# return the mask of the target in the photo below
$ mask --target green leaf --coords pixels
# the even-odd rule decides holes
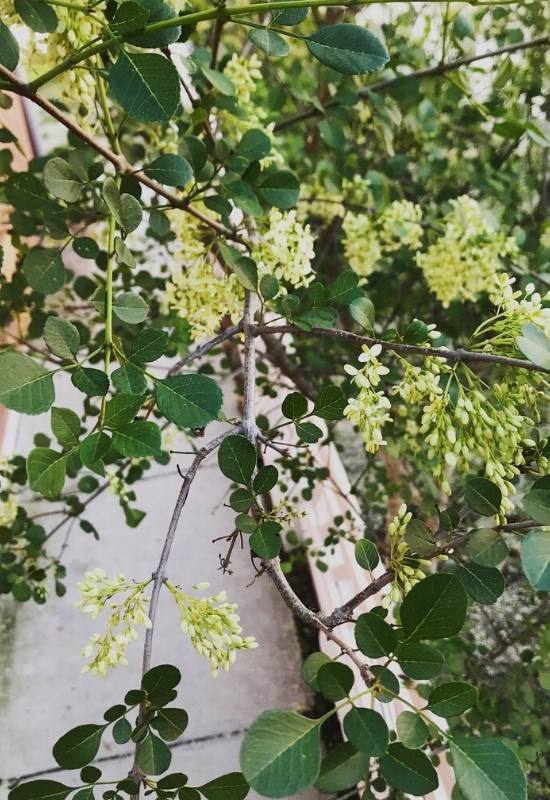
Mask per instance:
[[[522,541],[521,546],[521,561],[524,572],[532,587],[538,591],[550,591],[550,531],[535,530],[530,532]]]
[[[96,431],[85,438],[80,445],[80,457],[83,464],[92,470],[103,474],[103,469],[98,467],[102,462],[109,450],[111,445],[111,439],[104,433],[100,431]]]
[[[64,800],[70,793],[74,791],[74,787],[70,787],[56,781],[46,780],[35,780],[27,782],[20,783],[8,793],[8,800]]]
[[[363,753],[358,751],[347,741],[331,749],[322,761],[320,773],[315,785],[321,792],[328,793],[338,792],[355,786],[365,775],[368,769],[369,758]]]
[[[323,431],[313,423],[307,421],[303,422],[300,422],[295,425],[297,435],[299,436],[302,441],[311,444],[315,443],[321,439],[323,435]]]
[[[269,300],[275,298],[278,293],[279,289],[279,281],[274,276],[270,275],[263,275],[261,279],[259,284],[260,292],[262,296],[265,300]]]
[[[65,285],[67,274],[60,250],[48,248],[37,247],[30,251],[26,256],[23,262],[22,270],[30,285],[34,290],[42,294],[52,294],[58,291]]]
[[[143,401],[143,396],[128,395],[122,393],[116,395],[106,403],[105,408],[104,425],[109,428],[120,428],[133,421],[140,409]]]
[[[42,0],[15,0],[14,7],[17,14],[22,18],[23,22],[27,25],[34,31],[40,33],[53,33],[56,29],[58,25],[58,19],[56,14],[52,7]]]
[[[120,320],[128,324],[138,324],[142,322],[147,318],[149,311],[148,305],[139,294],[131,292],[121,292],[115,299],[113,303],[113,312]]]
[[[519,349],[528,360],[540,367],[546,369],[550,369],[550,342],[544,331],[538,326],[532,323],[528,323],[522,326],[522,335],[516,339],[516,343]]]
[[[55,393],[51,373],[26,355],[13,351],[0,352],[0,404],[20,413],[35,415],[49,410],[55,400]]]
[[[59,766],[68,769],[80,768],[88,764],[95,758],[101,742],[101,738],[106,726],[94,724],[86,724],[74,728],[62,736],[55,744],[52,751],[55,759]]]
[[[101,370],[88,367],[79,367],[72,372],[71,381],[75,387],[90,397],[99,396],[105,396],[109,390],[109,380],[107,375]]]
[[[354,552],[357,563],[364,569],[371,571],[376,567],[379,562],[379,554],[375,544],[370,539],[361,539],[355,542]]]
[[[181,427],[194,428],[203,427],[217,418],[222,405],[223,396],[221,390],[214,380],[202,374],[187,374],[168,378],[155,383],[155,394],[158,407],[162,414],[170,421]]]
[[[128,424],[114,431],[113,440],[113,446],[123,455],[127,457],[154,457],[160,455],[161,443],[161,435],[160,428],[154,422],[139,420]]]
[[[124,36],[141,29],[146,23],[149,17],[149,11],[137,3],[131,2],[124,2],[117,8],[110,26],[111,31],[118,36]]]
[[[502,500],[502,495],[498,486],[485,478],[477,477],[473,477],[468,480],[465,487],[464,496],[466,502],[471,509],[482,516],[493,516],[499,513]]]
[[[465,546],[466,552],[470,558],[478,564],[488,567],[493,567],[498,566],[508,554],[508,550],[506,545],[500,534],[492,529],[482,528],[472,532],[468,538]]]
[[[136,756],[136,763],[146,775],[158,775],[164,772],[169,768],[172,757],[171,752],[167,745],[158,737],[149,733],[144,740],[138,746]]]
[[[55,197],[70,203],[78,201],[81,195],[82,185],[78,177],[68,162],[59,157],[55,157],[48,160],[44,168],[44,183],[48,191]]]
[[[109,78],[110,89],[114,98],[128,114],[142,122],[167,122],[175,112],[180,100],[180,87],[177,69],[165,58],[157,53],[138,54],[121,51],[116,62],[110,71]]]
[[[356,25],[350,24],[337,24],[321,28],[307,39],[307,46],[312,55],[325,65],[343,74],[365,74],[379,69],[385,65],[389,59],[389,55],[385,46],[379,39],[368,31]]]
[[[260,160],[266,157],[271,150],[271,140],[267,134],[261,130],[257,129],[252,129],[245,132],[239,142],[236,149],[236,154],[244,158],[249,162]]]
[[[355,637],[357,645],[362,653],[372,658],[377,658],[388,655],[394,651],[397,645],[397,635],[394,629],[376,613],[371,612],[360,615],[355,626]]]
[[[232,772],[218,777],[199,787],[201,794],[209,800],[244,800],[248,793],[250,788],[241,772]]]
[[[526,800],[527,796],[526,779],[519,761],[514,753],[500,741],[487,738],[473,738],[457,736],[450,740],[450,750],[453,761],[453,767],[460,790],[467,800]]]
[[[258,275],[256,263],[251,259],[245,256],[242,256],[235,261],[231,266],[232,269],[240,283],[244,288],[257,293],[258,285]]]
[[[331,701],[336,701],[344,698],[349,695],[354,683],[355,677],[353,671],[346,665],[340,662],[335,661],[331,661],[321,666],[318,672],[317,680],[321,694],[327,699]]]
[[[261,50],[265,52],[268,57],[283,57],[289,54],[289,48],[287,43],[280,35],[273,31],[267,28],[265,29],[254,29],[250,31],[249,38],[252,43]]]
[[[256,465],[256,448],[245,436],[239,435],[230,435],[223,440],[218,452],[218,462],[221,472],[232,481],[247,485],[250,481]]]
[[[316,692],[319,692],[318,674],[321,667],[327,663],[331,663],[331,659],[324,653],[320,651],[316,651],[307,656],[302,665],[301,672],[301,676],[305,683]]]
[[[33,175],[27,172],[20,172],[14,174],[9,180],[6,185],[6,196],[10,204],[20,211],[34,210],[41,209],[44,205],[48,198],[41,182]]]
[[[273,489],[277,483],[279,475],[277,468],[273,465],[268,465],[261,468],[254,477],[253,484],[253,489],[256,494],[265,494]]]
[[[154,726],[157,731],[164,741],[175,741],[181,736],[187,727],[188,723],[188,714],[184,709],[170,707],[166,708],[162,708],[158,710],[154,720]]]
[[[18,43],[6,25],[0,21],[0,64],[11,71],[15,70],[19,61],[19,47]],[[37,781],[32,783],[39,783]]]
[[[438,779],[437,774],[431,763],[424,753],[417,750],[412,750],[397,742],[389,745],[388,752],[380,761],[381,774],[389,785],[413,796],[423,796],[435,790],[438,786]]]
[[[537,522],[543,525],[550,525],[550,490],[542,488],[533,488],[524,496],[522,505],[525,513],[531,517]]]
[[[80,336],[77,328],[71,322],[56,317],[51,316],[47,318],[43,331],[43,338],[49,350],[55,355],[66,360],[73,361],[80,344]]]
[[[281,408],[282,413],[287,419],[294,420],[298,419],[306,414],[308,405],[307,400],[303,395],[298,392],[292,392],[287,395],[283,401]]]
[[[259,526],[257,530],[253,532],[250,538],[250,546],[253,552],[261,558],[267,560],[272,559],[279,555],[282,545],[280,536],[271,529],[271,523],[264,523]]]
[[[405,675],[410,678],[417,680],[426,680],[435,677],[441,670],[445,660],[439,651],[425,644],[417,642],[411,642],[400,645],[396,654],[397,659]]]
[[[240,751],[240,763],[242,772],[246,780],[255,791],[269,797],[285,797],[302,791],[312,784],[318,776],[321,759],[319,721],[307,718],[293,711],[270,710],[261,714],[247,731]]]
[[[503,593],[505,585],[504,577],[500,571],[493,567],[487,567],[473,563],[471,564],[463,564],[457,571],[457,576],[472,599],[484,605],[489,605],[494,604]]]
[[[113,739],[118,744],[123,744],[131,740],[132,728],[130,723],[127,719],[121,718],[115,723],[112,730]]]
[[[75,412],[68,408],[52,407],[51,412],[51,422],[52,432],[62,447],[68,448],[72,448],[78,445],[81,426],[80,420],[78,416]]]
[[[31,489],[49,498],[58,497],[63,487],[65,479],[67,456],[45,447],[41,447],[32,449],[27,459],[27,472]]]
[[[111,373],[111,379],[116,389],[125,394],[142,395],[147,391],[147,382],[142,370],[129,361],[122,366]]]
[[[420,556],[427,556],[434,552],[436,545],[434,535],[430,528],[422,521],[418,519],[412,519],[407,526],[405,536],[405,540],[411,550]]]
[[[405,634],[410,639],[437,639],[449,637],[459,632],[464,623],[466,616],[467,597],[464,589],[455,575],[440,573],[428,576],[417,584],[413,588],[406,596],[401,607],[401,620]]]
[[[165,353],[168,342],[168,334],[165,330],[149,329],[141,330],[135,341],[131,342],[127,349],[128,357],[134,361],[141,364],[154,361],[161,357]]]
[[[366,297],[357,297],[349,304],[349,310],[352,317],[362,328],[369,331],[373,330],[375,318],[375,309],[373,303]]]
[[[176,687],[181,682],[181,673],[178,668],[170,664],[162,664],[152,668],[142,677],[141,685],[150,695],[163,694]]]
[[[465,682],[448,682],[437,687],[429,695],[427,708],[434,714],[444,717],[451,717],[459,715],[474,705],[477,698],[477,691],[475,687]]]
[[[283,210],[291,208],[297,203],[299,197],[300,185],[295,175],[288,171],[280,171],[275,173],[271,172],[266,175],[257,188],[259,196],[265,201],[271,205]]]
[[[426,743],[430,736],[428,727],[420,716],[420,715],[414,712],[405,710],[397,717],[396,726],[397,733],[403,745],[410,749],[414,749],[421,748]]]
[[[380,757],[386,752],[389,741],[389,733],[387,725],[382,715],[372,709],[352,707],[344,719],[344,732],[347,738],[356,749],[371,757]]]
[[[239,488],[231,493],[229,501],[231,507],[234,511],[241,512],[247,512],[250,508],[254,500],[254,497],[252,493],[246,489],[242,488]]]
[[[179,40],[182,30],[181,26],[173,26],[168,28],[152,31],[145,31],[133,35],[128,39],[129,43],[135,46],[149,48],[165,48]],[[161,0],[137,0],[149,13],[148,23],[150,24],[170,19],[174,19],[174,10],[173,6]]]
[[[224,74],[216,70],[211,69],[206,66],[201,64],[200,69],[210,84],[218,91],[222,94],[228,96],[235,96],[235,87],[231,80]]]
[[[327,420],[338,420],[342,418],[344,409],[347,404],[347,399],[339,386],[329,384],[322,387],[315,401],[313,413],[317,416]]]
[[[193,172],[191,166],[187,160],[181,156],[176,154],[166,154],[158,157],[152,162],[144,168],[144,173],[150,178],[164,185],[178,187],[183,187],[193,178]]]

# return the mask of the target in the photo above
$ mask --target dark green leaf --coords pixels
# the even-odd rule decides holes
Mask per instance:
[[[140,396],[121,394],[116,395],[106,403],[105,409],[104,424],[106,427],[115,429],[124,426],[133,421],[140,409],[144,398]]]
[[[134,325],[142,322],[147,318],[149,311],[147,304],[140,295],[132,292],[123,292],[116,297],[113,303],[113,312],[123,322]]]
[[[457,736],[450,740],[450,749],[453,761],[453,767],[459,787],[466,800],[526,800],[527,794],[526,779],[517,756],[500,741],[487,738],[470,738],[462,736]]]
[[[286,171],[279,171],[281,172],[268,173],[258,187],[258,193],[261,198],[271,205],[284,210],[291,208],[297,203],[299,196],[299,183],[296,177],[293,173]]]
[[[303,395],[298,392],[292,392],[287,395],[283,401],[281,408],[283,414],[287,419],[296,420],[303,416],[307,411],[307,400]]]
[[[149,733],[143,741],[137,746],[136,763],[146,775],[158,775],[166,771],[170,765],[172,756],[169,748],[161,739],[153,734]]]
[[[116,429],[113,436],[113,445],[119,453],[127,457],[154,457],[160,455],[161,441],[161,434],[159,426],[153,422],[143,420],[139,420],[128,424]]]
[[[261,159],[268,155],[271,149],[271,140],[267,134],[261,130],[257,129],[251,129],[244,133],[236,148],[236,154],[244,158],[249,162]]]
[[[70,793],[74,791],[74,787],[70,787],[56,781],[48,780],[35,780],[27,782],[21,783],[10,791],[8,796],[9,800],[64,800]]]
[[[522,541],[521,546],[521,559],[524,572],[530,583],[533,588],[538,591],[550,591],[550,531],[535,530],[530,532]]]
[[[251,259],[243,255],[232,264],[232,269],[240,283],[245,289],[256,292],[258,287],[258,275],[256,263]]]
[[[375,309],[373,303],[366,297],[358,297],[351,302],[349,307],[350,313],[354,320],[364,329],[369,331],[373,329],[375,317]]]
[[[169,707],[167,708],[162,708],[158,710],[153,723],[155,728],[164,741],[175,741],[182,735],[186,728],[188,723],[188,713],[183,709]]]
[[[321,694],[328,700],[335,701],[345,698],[349,693],[355,680],[353,671],[346,665],[340,662],[332,661],[321,666],[317,675],[317,680]]]
[[[217,418],[222,404],[222,392],[218,385],[210,378],[201,374],[187,374],[168,378],[155,383],[155,393],[158,407],[162,414],[170,421],[181,427],[195,428],[202,427]]]
[[[477,563],[483,566],[490,567],[497,567],[509,553],[505,543],[500,534],[491,529],[484,528],[473,531],[468,538],[465,547],[467,553],[470,558]]]
[[[123,36],[127,35],[143,28],[149,17],[149,11],[137,3],[131,2],[123,2],[116,10],[113,20],[110,24],[110,28],[113,33],[118,36]]]
[[[338,72],[346,74],[364,74],[379,69],[385,65],[389,59],[389,55],[383,43],[375,36],[368,31],[356,25],[350,24],[337,24],[323,27],[307,38],[307,45],[312,55],[325,65],[330,67]]]
[[[503,593],[505,584],[503,575],[499,570],[493,567],[487,567],[473,563],[468,564],[463,564],[457,571],[457,576],[472,599],[484,605],[489,605],[494,604]]]
[[[55,394],[51,373],[24,354],[12,351],[0,352],[0,404],[20,413],[35,415],[49,410],[55,399]]]
[[[51,412],[51,422],[52,432],[62,447],[70,449],[78,445],[78,441],[81,427],[80,420],[77,414],[70,409],[66,408],[52,407]]]
[[[161,357],[165,353],[168,341],[168,335],[166,331],[154,329],[145,329],[140,332],[135,340],[129,346],[127,350],[129,358],[138,363],[145,363],[154,361]]]
[[[422,521],[418,519],[413,519],[408,523],[405,535],[405,540],[412,551],[422,557],[430,555],[436,547],[434,535],[430,528]]]
[[[493,483],[485,478],[477,477],[473,477],[468,480],[465,487],[464,497],[466,502],[471,509],[482,516],[493,516],[499,513],[502,499],[502,495],[499,488]]]
[[[315,691],[319,692],[318,674],[321,667],[327,663],[331,663],[331,660],[324,652],[316,651],[307,656],[302,665],[301,672],[301,676],[307,685]]]
[[[262,713],[248,729],[240,753],[241,770],[246,780],[255,791],[270,797],[284,797],[301,792],[314,782],[319,772],[321,757],[319,731],[319,722],[292,711],[271,710]]]
[[[445,660],[439,651],[425,644],[418,642],[403,643],[398,649],[396,655],[399,663],[405,675],[410,678],[417,680],[426,680],[435,677],[441,670]]]
[[[254,477],[253,484],[253,489],[256,494],[264,494],[272,490],[278,482],[278,469],[273,465],[268,465],[261,468]]]
[[[532,323],[528,323],[522,326],[522,336],[517,337],[516,342],[518,348],[531,362],[545,369],[550,369],[550,341],[541,327]]]
[[[321,439],[323,435],[323,431],[313,423],[307,421],[303,422],[298,422],[295,426],[297,435],[299,436],[302,441],[311,444],[315,443]]]
[[[158,157],[148,165],[144,169],[145,174],[150,178],[168,186],[181,187],[185,186],[193,177],[193,171],[188,161],[184,158],[176,154],[166,154]]]
[[[143,677],[141,683],[142,688],[146,690],[151,695],[167,692],[177,686],[181,680],[181,673],[175,666],[168,664],[163,664],[151,668]]]
[[[110,449],[111,443],[109,436],[102,432],[96,431],[85,438],[80,445],[80,457],[83,464],[94,471],[98,471],[97,466],[104,458]],[[101,475],[103,470],[99,470]]]
[[[65,480],[67,456],[45,447],[40,447],[32,449],[27,459],[27,472],[31,489],[49,498],[57,498],[62,491]]]
[[[477,696],[477,690],[470,684],[463,682],[448,682],[437,687],[429,695],[427,708],[434,714],[444,717],[451,717],[459,715],[475,704]]]
[[[364,569],[371,571],[375,569],[379,562],[379,554],[375,544],[370,539],[361,539],[356,541],[354,550],[356,562]]]
[[[249,791],[249,786],[241,772],[232,772],[218,777],[199,787],[201,794],[209,800],[244,800]]]
[[[81,193],[82,185],[78,177],[69,163],[60,157],[55,157],[48,160],[44,168],[44,183],[49,192],[55,197],[63,200],[69,203],[73,203],[79,200]]]
[[[282,37],[274,31],[267,29],[253,29],[249,34],[249,38],[255,46],[262,50],[270,57],[281,57],[285,56],[289,53],[289,49],[288,45]]]
[[[269,523],[263,523],[252,534],[250,538],[250,546],[253,552],[262,559],[272,559],[279,555],[282,545],[280,536],[272,530]]]
[[[2,22],[0,20],[0,64],[12,72],[16,68],[19,60],[19,45],[7,26]]]
[[[59,766],[68,769],[80,768],[88,764],[95,758],[101,742],[101,738],[106,726],[93,724],[87,724],[76,727],[65,734],[55,743],[52,751],[55,759]]]
[[[55,355],[66,360],[73,361],[80,344],[80,336],[77,328],[72,323],[57,317],[49,316],[46,321],[43,331],[44,340],[49,350]]]
[[[397,635],[394,629],[377,614],[372,612],[360,615],[355,626],[355,637],[357,645],[363,654],[373,658],[378,658],[391,653],[395,650],[397,643]]]
[[[466,593],[458,579],[453,575],[441,573],[431,575],[418,583],[413,588],[406,596],[401,607],[401,619],[405,634],[410,639],[435,639],[446,638],[458,633],[465,621],[467,600]]]
[[[115,64],[110,71],[109,80],[112,95],[127,113],[142,122],[166,122],[172,117],[179,103],[180,89],[178,74],[174,66],[164,57],[156,53],[138,54],[121,51]]]
[[[33,31],[40,33],[53,33],[56,29],[58,25],[58,19],[54,9],[42,0],[15,0],[14,5],[16,13],[20,15],[24,23],[30,27]]]
[[[106,374],[101,370],[88,367],[79,367],[72,372],[71,381],[75,387],[90,397],[99,396],[103,396],[107,394],[109,390],[109,380]]]
[[[438,777],[431,763],[424,753],[417,750],[412,750],[399,743],[389,744],[388,752],[380,761],[381,772],[383,777],[389,785],[413,796],[423,796],[435,790],[438,786]]]
[[[347,405],[347,401],[345,395],[339,387],[335,385],[330,384],[322,387],[316,399],[313,411],[315,415],[327,420],[337,420],[342,418],[344,409]]]
[[[36,291],[42,294],[52,294],[60,290],[64,285],[66,281],[66,272],[60,249],[42,248],[37,247],[28,253],[23,262],[23,272],[31,287]]]
[[[143,371],[131,362],[126,362],[124,365],[117,369],[110,375],[114,386],[123,394],[143,395],[147,389],[147,383]]]
[[[537,522],[543,525],[550,525],[550,490],[543,488],[533,488],[524,496],[522,505],[525,513],[531,517]]]
[[[383,716],[372,709],[352,707],[344,719],[344,732],[347,738],[356,749],[371,757],[381,757],[387,750],[389,739],[389,731]]]
[[[365,775],[368,769],[369,758],[363,753],[358,751],[347,741],[332,748],[323,759],[320,773],[315,785],[321,792],[328,793],[338,792],[355,786]]]
[[[430,736],[429,729],[419,714],[411,711],[405,710],[397,717],[396,726],[397,733],[403,745],[410,749],[422,748]]]
[[[245,436],[239,435],[230,435],[224,439],[218,451],[218,462],[220,469],[225,476],[234,481],[245,485],[249,483],[256,465],[256,448]]]
[[[114,724],[112,732],[114,741],[118,744],[123,744],[131,740],[132,727],[129,721],[125,718],[121,718]]]

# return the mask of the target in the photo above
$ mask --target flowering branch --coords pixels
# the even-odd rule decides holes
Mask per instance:
[[[462,348],[454,349],[428,347],[395,342],[360,335],[337,328],[323,328],[315,327],[310,330],[305,330],[293,325],[258,326],[253,327],[255,334],[263,336],[285,333],[291,333],[295,335],[306,335],[311,334],[340,339],[359,345],[380,345],[382,349],[405,355],[421,355],[427,357],[435,357],[454,362],[461,362],[495,364],[518,369],[525,369],[550,374],[550,370],[539,366],[532,362],[522,359],[508,357],[490,353],[467,350]]]
[[[461,58],[450,62],[444,62],[406,74],[402,74],[361,88],[357,93],[358,99],[367,97],[372,93],[380,93],[389,89],[402,80],[420,80],[427,77],[436,77],[458,69],[478,61],[522,50],[545,46],[550,44],[550,36],[541,36],[530,40],[512,44],[497,49],[473,56]],[[274,126],[274,131],[278,132],[298,123],[317,116],[321,116],[323,112],[338,105],[338,101],[335,97],[322,103],[322,108],[312,107],[282,120]]]

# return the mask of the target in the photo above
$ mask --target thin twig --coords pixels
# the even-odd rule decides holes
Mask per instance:
[[[254,326],[253,330],[256,335],[264,336],[285,333],[291,333],[295,335],[319,335],[342,340],[358,345],[380,345],[383,349],[406,355],[418,355],[439,358],[454,362],[497,364],[509,367],[525,369],[550,374],[550,369],[546,369],[526,360],[484,352],[480,352],[463,349],[453,349],[429,347],[389,341],[376,338],[363,336],[340,329],[332,328],[313,328],[307,331],[293,325],[266,325],[264,326]]]
[[[209,351],[218,345],[242,332],[243,330],[243,323],[242,321],[236,325],[230,327],[208,340],[200,344],[189,354],[185,356],[173,365],[168,372],[168,376],[174,375],[194,360],[203,356]]]
[[[246,289],[245,296],[245,301],[243,319],[244,341],[243,372],[243,403],[242,426],[243,433],[252,441],[256,440],[257,432],[255,410],[255,386],[256,376],[255,351],[253,326],[255,294]]]
[[[461,58],[451,62],[442,63],[407,74],[398,75],[392,78],[363,87],[357,93],[359,98],[366,98],[372,93],[381,93],[391,88],[396,84],[405,80],[420,79],[442,75],[481,60],[518,51],[550,44],[550,36],[541,36],[530,40],[509,45],[474,56]],[[336,106],[340,103],[336,97],[323,103],[322,108],[312,107],[289,117],[281,121],[274,126],[274,131],[279,132],[297,123],[323,114],[325,110]]]

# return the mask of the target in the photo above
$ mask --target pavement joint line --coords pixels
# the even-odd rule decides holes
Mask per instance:
[[[185,746],[192,746],[204,743],[234,738],[238,736],[242,736],[247,732],[248,728],[242,728],[229,731],[206,735],[189,739],[182,740],[173,744],[168,744],[170,749],[176,749]],[[15,777],[10,777],[4,779],[0,778],[0,786],[7,783],[10,790],[20,782],[26,780],[67,771],[67,768],[57,767],[34,772]],[[101,763],[105,763],[126,758],[133,757],[135,751],[131,750],[126,752],[103,756],[94,760],[94,764]]]

